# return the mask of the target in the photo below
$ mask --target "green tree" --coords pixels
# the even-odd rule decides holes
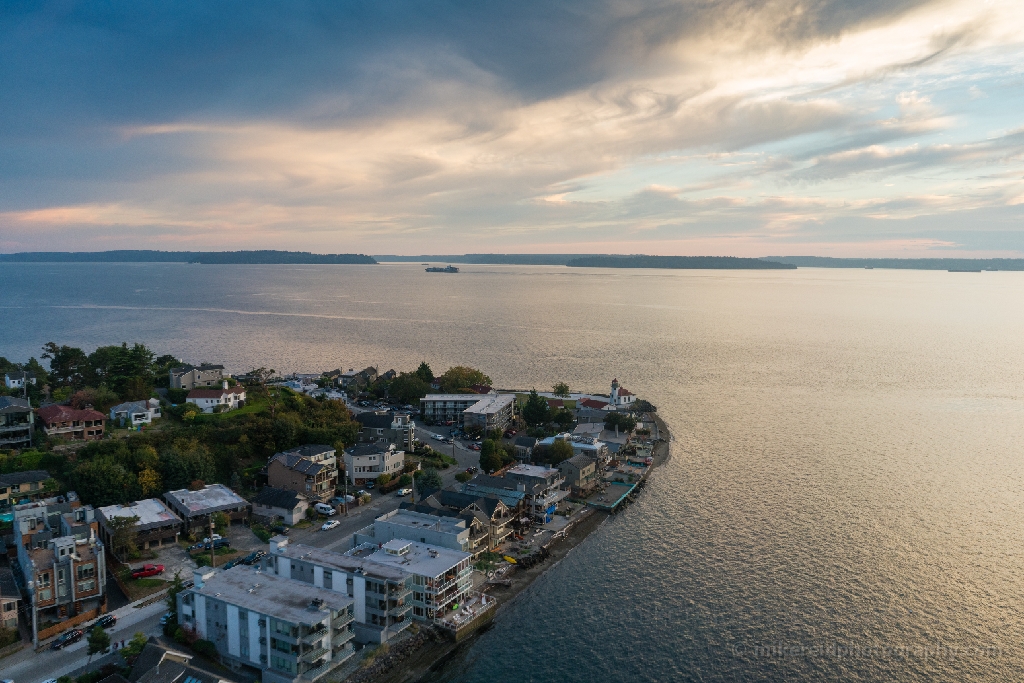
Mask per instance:
[[[631,432],[636,426],[636,420],[630,416],[622,413],[614,412],[610,412],[605,418],[605,428],[609,430],[615,430],[617,426],[619,431],[627,433]]]
[[[480,466],[483,471],[490,473],[502,468],[503,460],[501,452],[500,444],[490,439],[482,441],[480,453]]]
[[[88,647],[87,652],[89,656],[89,660],[91,663],[91,657],[95,654],[104,652],[110,645],[110,637],[102,627],[97,624],[90,632],[88,638]]]
[[[376,484],[382,487],[387,485],[391,480],[391,473],[383,473],[376,478]]]
[[[175,571],[171,584],[168,589],[166,600],[166,604],[170,612],[177,612],[177,597],[184,589],[184,584],[179,571]]]
[[[522,415],[527,424],[534,427],[542,425],[547,423],[549,419],[549,408],[546,400],[538,394],[535,389],[530,392],[522,410]]]
[[[638,413],[653,413],[657,411],[657,409],[654,405],[647,401],[642,399],[638,399],[631,404],[630,407],[631,412]]]
[[[138,516],[113,516],[106,522],[111,532],[111,552],[123,562],[138,551],[138,537],[136,525],[139,520]]]
[[[548,455],[547,460],[552,465],[557,465],[563,461],[573,456],[573,448],[569,442],[562,440],[556,440],[548,450]]]
[[[458,482],[464,483],[469,481],[474,477],[471,473],[463,471],[456,474],[455,477]]]
[[[424,361],[422,361],[414,373],[417,378],[429,385],[434,379],[433,373],[429,365]]]
[[[143,496],[149,496],[162,491],[162,481],[160,475],[156,470],[147,467],[140,472],[137,476],[138,482],[142,492]]]
[[[141,632],[136,632],[126,646],[119,651],[121,656],[127,663],[131,664],[141,653],[148,641],[147,636]]]
[[[83,501],[98,507],[126,503],[137,498],[141,493],[136,475],[111,456],[102,456],[91,461],[78,463],[68,476],[70,487],[77,492]]]
[[[171,490],[186,488],[193,480],[214,481],[216,477],[215,464],[208,448],[195,439],[179,438],[174,441],[171,447],[161,454],[161,467],[165,485]]]
[[[440,473],[434,468],[429,468],[423,470],[421,476],[417,477],[415,481],[417,492],[422,496],[428,491],[442,488],[443,482]]]
[[[570,389],[567,383],[561,382],[557,382],[553,387],[553,391],[554,395],[566,398],[570,396]]]
[[[557,424],[562,431],[567,431],[574,423],[575,419],[570,411],[563,407],[557,410],[552,414],[551,419],[553,422]]]
[[[225,533],[230,525],[230,518],[223,512],[215,512],[213,515],[214,526],[216,533]]]
[[[418,400],[428,394],[431,390],[429,382],[422,380],[416,373],[402,373],[391,382],[388,389],[389,396],[406,404],[416,404]]]
[[[69,387],[75,390],[83,387],[91,371],[87,355],[82,349],[65,345],[59,346],[54,342],[48,342],[43,347],[42,358],[49,360],[50,370],[50,382],[57,387]]]
[[[464,366],[455,366],[446,371],[439,379],[442,391],[450,393],[457,392],[475,385],[491,385],[491,379],[478,370]]]

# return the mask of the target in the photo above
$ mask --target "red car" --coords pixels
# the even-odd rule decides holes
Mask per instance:
[[[164,565],[147,564],[142,567],[133,570],[131,575],[133,579],[137,579],[159,575],[164,572]]]

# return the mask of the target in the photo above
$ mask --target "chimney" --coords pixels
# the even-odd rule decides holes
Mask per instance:
[[[222,383],[222,387],[225,392],[229,388],[227,380],[224,380]]]

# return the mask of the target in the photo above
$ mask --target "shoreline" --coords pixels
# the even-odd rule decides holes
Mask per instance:
[[[574,549],[581,544],[616,513],[589,507],[586,516],[576,521],[566,534],[545,547],[549,557],[544,561],[527,569],[516,569],[509,578],[512,586],[490,586],[486,593],[500,601],[490,620],[464,639],[456,642],[446,639],[430,639],[377,675],[363,676],[362,668],[341,680],[346,683],[428,683],[463,651],[474,643],[479,635],[490,629],[495,621],[528,590],[539,577],[556,566]],[[672,435],[666,423],[655,413],[654,418],[659,430],[659,439],[655,442],[652,454],[654,461],[640,482],[644,484],[655,470],[668,462],[671,456]],[[642,486],[633,495],[642,492]]]

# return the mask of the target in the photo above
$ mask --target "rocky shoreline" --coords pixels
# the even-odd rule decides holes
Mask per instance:
[[[477,635],[491,627],[489,623],[465,640],[455,643],[435,628],[421,628],[418,633],[397,643],[384,655],[376,657],[372,665],[361,668],[344,679],[344,683],[411,683],[423,681],[441,670],[474,642]],[[541,575],[556,565],[587,537],[601,526],[613,513],[590,508],[586,516],[575,522],[565,535],[545,548],[546,560],[527,569],[517,568],[508,578],[511,582],[511,586],[491,586],[487,593],[500,600],[494,619],[498,618]],[[667,462],[670,456],[671,433],[664,421],[655,416],[661,438],[655,443],[652,455],[655,461],[648,474]]]

